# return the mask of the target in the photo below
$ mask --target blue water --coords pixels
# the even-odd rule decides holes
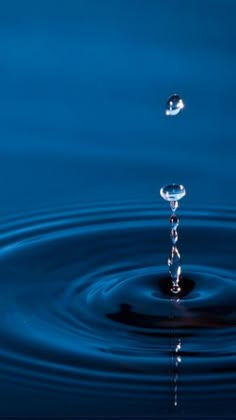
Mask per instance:
[[[0,416],[62,416],[194,416],[235,415],[236,367],[235,340],[236,326],[236,268],[235,255],[236,223],[235,170],[236,134],[235,115],[236,67],[234,17],[236,12],[235,0],[165,2],[153,0],[83,0],[35,2],[13,0],[2,5],[0,17],[0,85],[0,181],[1,185],[0,234],[0,396]],[[182,183],[188,192],[177,211],[180,218],[178,247],[182,257],[182,292],[178,301],[171,295],[167,264],[170,247],[169,222],[170,208],[159,196],[160,187],[171,182]],[[166,99],[173,93],[181,94],[186,106],[179,116],[166,118],[165,113]]]

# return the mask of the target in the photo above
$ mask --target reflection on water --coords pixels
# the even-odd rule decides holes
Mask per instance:
[[[176,336],[175,329],[173,329],[172,332],[171,352],[172,368],[172,377],[174,393],[173,403],[176,408],[178,405],[178,401],[180,390],[179,392],[178,384],[180,373],[180,366],[179,366],[182,361],[181,350],[182,346],[182,342],[181,338]],[[171,298],[172,310],[172,320],[174,320],[175,316],[176,308],[177,306],[179,310],[180,300],[180,299],[176,297],[177,298]]]
[[[180,364],[182,360],[180,354],[179,356],[179,352],[181,349],[181,340],[179,339],[178,338],[177,343],[175,348],[174,365],[175,363],[174,371],[175,369],[174,376],[174,404],[177,408],[178,402],[178,386],[179,368],[179,364]]]

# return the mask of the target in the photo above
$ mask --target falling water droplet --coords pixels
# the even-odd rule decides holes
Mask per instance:
[[[182,99],[179,95],[175,94],[172,94],[168,99],[166,106],[165,114],[168,116],[174,116],[180,113],[180,112],[184,107],[185,106],[184,103]]]

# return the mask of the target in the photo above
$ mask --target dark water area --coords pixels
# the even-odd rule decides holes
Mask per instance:
[[[235,369],[236,285],[235,260],[232,254],[236,233],[236,221],[234,210],[226,208],[182,211],[181,247],[184,263],[184,274],[181,281],[182,292],[177,300],[169,291],[170,283],[165,262],[169,246],[166,225],[166,212],[155,206],[139,204],[83,208],[76,206],[32,213],[26,216],[2,218],[1,233],[0,272],[2,280],[0,304],[2,321],[1,326],[0,368],[2,377],[1,387],[3,394],[8,388],[16,403],[11,412],[30,414],[34,410],[40,414],[48,413],[71,415],[79,409],[82,415],[109,415],[113,413],[117,415],[157,413],[164,415],[177,413],[191,415],[194,406],[195,414],[213,413],[230,414],[234,405],[236,373]],[[8,409],[2,401],[3,411]]]
[[[1,196],[0,221],[0,416],[121,416],[179,417],[196,418],[224,416],[235,418],[236,366],[236,279],[235,114],[235,23],[236,3],[232,0],[199,1],[113,0],[93,0],[32,2],[24,0],[3,3],[0,15],[0,86],[0,174]],[[188,192],[177,211],[180,218],[178,247],[182,258],[181,294],[172,295],[167,263],[170,248],[169,227],[170,208],[159,196],[160,187],[171,182],[182,183]],[[174,92],[180,94],[187,106],[177,117],[165,117],[166,99]]]

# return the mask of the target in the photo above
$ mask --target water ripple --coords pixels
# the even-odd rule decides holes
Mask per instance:
[[[183,262],[182,294],[179,299],[174,299],[169,292],[170,286],[166,263],[170,245],[167,211],[149,204],[124,206],[101,206],[90,209],[76,207],[45,211],[3,219],[0,228],[0,260],[1,288],[0,305],[1,317],[0,332],[1,336],[0,367],[1,375],[34,387],[42,386],[74,393],[78,388],[100,393],[101,384],[108,394],[122,394],[147,395],[156,399],[171,398],[167,392],[176,377],[176,368],[181,379],[181,399],[205,398],[204,393],[221,393],[222,401],[226,392],[231,395],[236,377],[235,353],[236,299],[236,278],[234,252],[236,233],[236,217],[233,209],[201,209],[181,211],[181,219],[179,247]],[[178,354],[177,343],[181,343]]]

